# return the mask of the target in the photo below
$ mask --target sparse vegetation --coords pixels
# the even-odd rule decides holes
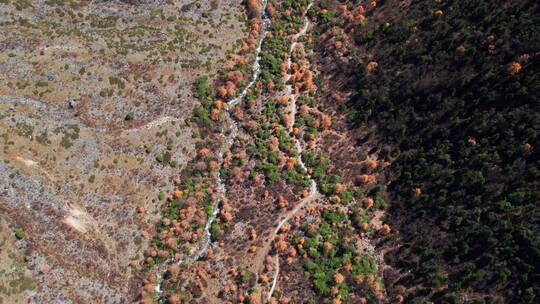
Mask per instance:
[[[215,95],[210,86],[217,69],[225,65],[225,56],[241,33],[236,6],[221,5],[217,2],[166,1],[156,7],[136,1],[89,4],[84,1],[65,1],[49,0],[37,6],[30,2],[7,0],[0,4],[4,13],[2,43],[8,50],[4,54],[2,93],[0,105],[2,161],[10,195],[2,197],[2,220],[16,227],[22,221],[39,221],[41,225],[32,226],[32,237],[18,244],[39,263],[46,261],[57,261],[49,274],[39,272],[40,301],[55,302],[52,286],[61,286],[64,300],[89,302],[122,297],[118,290],[125,290],[137,280],[141,252],[153,238],[153,216],[172,200],[168,181],[185,168],[191,174],[205,180],[209,189],[217,170],[217,158],[213,153],[206,159],[187,164],[195,145],[208,139],[207,132],[199,130],[189,119],[190,111],[197,106],[189,92],[197,74],[207,73],[206,89],[199,85],[202,98]],[[57,259],[58,248],[67,248],[64,240],[77,240],[84,235],[100,246],[74,246],[65,252],[64,260],[78,263],[64,263]],[[179,248],[178,253],[196,252],[204,222],[192,221],[193,227],[182,227],[193,234],[189,248]],[[218,129],[217,120],[222,118],[216,101],[207,99],[206,123]],[[199,220],[206,218],[213,205],[210,197],[193,207],[207,215],[195,214]],[[32,205],[14,215],[18,199]],[[92,272],[78,272],[79,265],[91,265]],[[170,118],[189,122],[180,128]],[[1,294],[1,301],[19,303]],[[32,43],[19,43],[12,48],[13,41],[28,41],[29,36]],[[153,291],[148,297],[156,301],[159,295]],[[104,258],[104,253],[115,255],[114,259]],[[78,288],[65,282],[77,281]],[[139,238],[136,242],[130,241],[131,236]],[[185,137],[193,131],[194,138]],[[20,193],[16,199],[11,193]],[[54,217],[54,226],[48,219]],[[107,271],[107,280],[101,280]]]
[[[67,149],[71,147],[73,145],[73,141],[78,139],[79,135],[80,129],[78,125],[70,124],[69,124],[61,126],[53,130],[54,134],[61,134],[62,136],[60,144],[65,148]]]

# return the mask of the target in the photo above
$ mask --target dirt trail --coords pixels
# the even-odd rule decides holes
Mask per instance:
[[[282,220],[278,224],[272,234],[269,238],[265,245],[258,255],[255,260],[255,264],[257,268],[259,274],[262,269],[262,265],[264,260],[271,248],[271,245],[277,236],[282,226],[286,223],[295,215],[299,212],[303,210],[309,204],[313,202],[322,197],[317,188],[312,186],[312,188],[309,196],[303,199],[295,208],[288,212]],[[267,296],[266,301],[270,299],[277,283],[279,276],[279,255],[276,255],[275,264],[276,272],[272,283],[272,287]]]
[[[292,76],[290,72],[291,67],[292,63],[292,55],[295,49],[298,44],[298,39],[306,33],[309,27],[310,23],[309,19],[304,15],[304,26],[301,31],[296,34],[292,37],[292,42],[290,50],[287,61],[287,71],[289,71],[284,78],[284,83],[287,83]],[[288,127],[290,133],[293,131],[297,109],[296,104],[296,100],[299,96],[297,94],[291,95],[292,92],[292,86],[287,84],[286,88],[287,92],[291,97],[291,101],[288,106],[288,111],[292,118]],[[306,13],[311,8],[312,4],[311,2],[306,9]]]
[[[309,195],[301,200],[292,210],[287,213],[281,219],[261,250],[259,250],[255,260],[255,272],[258,276],[262,270],[264,261],[271,249],[271,246],[283,225],[288,222],[291,218],[306,207],[310,203],[317,200],[322,196],[318,190],[316,183],[311,176],[308,175],[311,183]],[[301,167],[307,171],[307,169],[302,159],[303,148],[300,142],[292,133],[297,111],[296,101],[299,94],[292,94],[292,85],[287,84],[285,89],[290,98],[289,104],[286,109],[290,114],[292,119],[287,127],[289,134],[294,140],[296,148],[298,152],[298,162]],[[292,42],[287,61],[287,74],[282,81],[286,84],[291,77],[292,54],[298,45],[304,45],[297,40],[304,35],[308,31],[310,24],[309,20],[306,15],[313,3],[310,3],[303,14],[304,24],[302,30],[291,37]],[[260,297],[263,297],[263,303],[269,301],[277,285],[279,277],[279,255],[275,255],[275,272],[270,289],[265,298],[262,292]]]
[[[133,128],[127,129],[124,131],[131,132],[137,132],[143,130],[147,130],[164,124],[170,122],[176,122],[180,121],[178,118],[170,116],[162,116],[164,117],[159,117],[141,126]]]
[[[275,262],[276,268],[275,273],[272,284],[271,288],[268,293],[268,295],[266,301],[269,301],[272,296],[273,293],[277,284],[277,280],[279,276],[279,255],[276,255],[275,258]]]
[[[16,107],[20,105],[25,106],[30,106],[35,108],[41,111],[46,111],[55,115],[55,117],[60,115],[57,113],[61,113],[62,109],[49,105],[45,104],[41,101],[29,98],[23,97],[0,95],[0,103],[11,104],[12,111],[16,111]],[[142,130],[146,130],[151,129],[170,122],[179,122],[182,120],[172,116],[160,116],[162,117],[157,117],[143,125],[135,127],[125,129],[122,131],[129,132],[138,132]],[[112,130],[105,128],[96,128],[86,125],[85,126],[97,132],[102,133],[110,132]]]

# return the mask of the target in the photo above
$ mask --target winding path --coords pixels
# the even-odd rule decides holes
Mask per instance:
[[[128,129],[124,131],[131,132],[137,132],[143,130],[147,130],[164,124],[170,122],[177,122],[181,120],[177,118],[172,116],[164,116],[156,118],[155,119],[141,126]]]
[[[301,200],[296,206],[283,217],[281,219],[272,233],[265,245],[256,259],[256,273],[260,273],[262,269],[262,265],[264,260],[271,248],[272,241],[274,241],[283,225],[289,221],[296,214],[310,203],[317,200],[322,196],[318,190],[316,183],[310,175],[308,175],[311,183],[309,195]],[[288,84],[285,89],[287,93],[291,98],[288,107],[288,111],[292,118],[288,127],[289,134],[294,141],[298,154],[298,163],[304,170],[308,171],[303,161],[302,156],[303,149],[300,142],[292,133],[295,121],[297,110],[296,101],[298,97],[298,94],[292,94],[292,85]],[[283,78],[284,83],[287,83],[291,77],[290,69],[292,64],[292,55],[295,49],[298,45],[298,39],[308,31],[310,24],[308,17],[306,16],[313,3],[310,3],[303,14],[304,21],[304,25],[301,31],[292,36],[292,41],[287,60],[287,75]],[[270,290],[268,292],[266,298],[263,302],[267,302],[270,300],[275,289],[279,278],[279,269],[280,265],[279,258],[279,254],[276,254],[275,259],[275,272]]]

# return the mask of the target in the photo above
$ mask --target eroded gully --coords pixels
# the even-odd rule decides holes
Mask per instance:
[[[168,266],[173,263],[180,264],[193,262],[199,260],[207,251],[211,244],[211,234],[210,230],[212,225],[220,211],[220,205],[226,193],[226,187],[221,175],[220,171],[218,168],[216,177],[218,186],[218,198],[213,208],[212,212],[205,225],[205,236],[197,251],[192,255],[180,260],[176,260],[172,257],[163,263],[157,272],[157,278],[156,291],[158,295],[162,295],[162,282]],[[270,19],[266,12],[268,0],[262,0],[262,25],[260,34],[255,52],[255,59],[252,66],[252,79],[244,89],[238,96],[227,103],[227,108],[231,108],[236,105],[242,102],[249,90],[257,82],[260,72],[260,64],[262,45],[268,31],[270,23]],[[238,124],[231,116],[227,110],[223,112],[224,125],[230,125],[230,130],[225,134],[224,128],[220,134],[224,142],[218,155],[218,159],[219,169],[223,166],[223,156],[230,148],[238,133]]]
[[[227,104],[227,109],[223,114],[224,124],[230,126],[229,132],[222,131],[221,136],[224,142],[218,156],[219,169],[223,166],[223,156],[230,148],[238,133],[239,128],[237,123],[231,116],[228,110],[238,104],[242,103],[250,89],[257,81],[260,74],[260,63],[262,47],[265,38],[271,21],[266,11],[267,1],[262,1],[263,5],[262,12],[262,24],[261,31],[257,47],[255,53],[255,58],[252,68],[252,79],[248,84],[236,98],[230,100]],[[218,169],[216,178],[218,186],[218,198],[211,215],[208,219],[205,225],[205,237],[195,254],[189,256],[180,260],[169,259],[158,269],[156,291],[160,296],[162,292],[161,285],[168,265],[174,263],[178,264],[194,262],[200,259],[206,252],[211,245],[211,235],[210,230],[212,225],[220,211],[221,203],[226,194],[226,186]],[[267,254],[269,250],[270,244],[275,238],[283,225],[299,211],[310,202],[315,200],[321,196],[318,190],[316,183],[311,176],[308,175],[310,182],[310,194],[299,202],[294,208],[281,218],[273,232],[270,240],[263,250]],[[289,134],[294,141],[298,154],[298,164],[307,172],[302,156],[303,149],[299,140],[292,135],[292,127],[294,124],[297,110],[296,101],[299,94],[292,94],[292,84],[287,84],[285,89],[290,96],[289,111],[292,117],[290,125],[288,126]],[[298,44],[298,39],[306,33],[310,24],[306,14],[312,4],[310,2],[304,14],[304,25],[301,31],[296,34],[292,37],[293,41],[290,48],[287,59],[288,73],[284,78],[284,82],[287,83],[291,76],[290,69],[292,62],[292,55],[294,50]],[[279,258],[276,254],[276,273],[266,300],[269,300],[276,286],[279,274]]]

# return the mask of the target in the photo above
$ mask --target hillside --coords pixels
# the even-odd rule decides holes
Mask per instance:
[[[0,50],[0,239],[0,303],[252,303],[286,304],[299,303],[537,303],[540,298],[540,157],[540,35],[540,4],[530,0],[505,1],[439,0],[434,1],[282,0],[212,1],[139,0],[127,1],[0,0]]]
[[[375,141],[380,154],[393,163],[385,173],[391,202],[386,218],[398,232],[394,237],[381,243],[379,247],[391,249],[384,259],[400,271],[385,282],[393,293],[403,293],[407,302],[475,302],[535,303],[540,295],[539,269],[540,239],[535,231],[539,228],[539,156],[538,151],[540,120],[539,87],[539,52],[540,48],[538,4],[533,1],[517,1],[502,3],[495,1],[422,1],[410,2],[378,1],[375,9],[366,9],[361,29],[354,32],[347,20],[348,11],[357,8],[358,4],[348,3],[347,9],[322,2],[330,18],[320,18],[321,36],[329,35],[319,45],[322,61],[333,77],[343,80],[343,85],[334,89],[352,91],[352,97],[340,107],[341,114],[347,115],[353,129],[375,124],[375,131],[366,135],[363,142]],[[328,51],[329,40],[343,41],[343,50]],[[334,61],[353,57],[345,69]]]
[[[140,275],[138,261],[161,212],[158,197],[164,183],[173,177],[178,167],[183,166],[194,152],[192,130],[186,122],[198,101],[192,97],[191,84],[199,73],[215,74],[243,34],[245,16],[240,1],[207,2],[201,5],[190,1],[31,1],[8,0],[0,2],[0,208],[0,229],[3,233],[19,231],[20,237],[0,238],[0,303],[108,303],[117,303],[132,298]]]

